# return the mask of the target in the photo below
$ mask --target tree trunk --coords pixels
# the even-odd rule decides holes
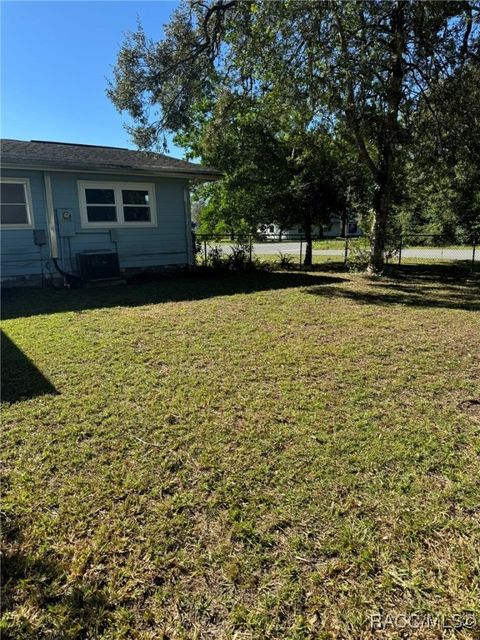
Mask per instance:
[[[312,266],[312,224],[310,216],[305,218],[303,226],[304,231],[305,235],[305,242],[306,244],[305,249],[304,266]]]
[[[384,265],[384,254],[387,236],[387,226],[392,203],[392,189],[396,166],[396,157],[399,129],[398,115],[402,94],[402,85],[404,77],[404,68],[403,55],[405,48],[405,12],[406,2],[398,0],[392,5],[392,10],[390,23],[391,29],[391,38],[390,47],[392,52],[388,97],[388,105],[383,130],[380,130],[381,142],[379,146],[380,154],[380,166],[376,176],[378,189],[375,200],[371,239],[371,249],[368,267],[368,271],[372,273],[382,273]]]
[[[396,0],[390,4],[390,38],[389,42],[390,60],[387,66],[389,77],[386,83],[387,107],[378,131],[379,139],[379,163],[374,162],[369,152],[365,137],[361,127],[361,122],[355,110],[355,100],[354,87],[351,81],[348,86],[349,96],[349,104],[346,110],[346,115],[354,136],[361,161],[368,167],[376,183],[378,189],[374,206],[374,218],[371,231],[371,249],[367,271],[371,273],[381,273],[384,266],[384,253],[387,235],[387,226],[392,203],[392,187],[396,171],[399,131],[399,109],[403,94],[403,84],[405,71],[404,58],[406,47],[405,11],[408,4],[405,0]],[[344,56],[348,60],[348,45],[342,23],[339,19],[338,24]]]
[[[384,267],[384,253],[386,245],[387,233],[387,224],[391,203],[389,181],[388,178],[384,184],[380,185],[375,203],[374,214],[371,231],[371,238],[369,262],[367,271],[370,273],[378,274],[382,272]]]

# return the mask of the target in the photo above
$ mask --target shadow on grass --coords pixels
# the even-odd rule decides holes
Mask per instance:
[[[326,288],[311,287],[307,289],[308,293],[330,298],[335,297],[352,300],[361,304],[382,305],[389,305],[396,304],[419,307],[458,309],[472,311],[480,310],[480,280],[461,270],[445,266],[438,266],[434,265],[424,266],[403,266],[389,269],[385,278],[371,278],[366,280],[367,285],[363,287],[354,289],[334,286]]]
[[[8,512],[2,515],[2,618],[1,637],[5,640],[30,637],[74,638],[98,637],[108,624],[108,618],[113,608],[102,588],[84,583],[80,577],[72,583],[53,554],[46,551],[26,551],[21,528],[15,515]],[[33,615],[14,613],[19,605],[23,605]],[[45,622],[38,616],[38,612],[50,612]],[[51,625],[52,619],[56,620],[54,629]]]
[[[181,274],[157,279],[150,282],[140,282],[123,285],[76,290],[58,289],[5,289],[3,293],[3,318],[7,319],[68,311],[78,311],[119,306],[123,307],[205,299],[213,297],[289,288],[340,284],[345,279],[335,276],[300,272],[282,272],[253,271],[247,272],[208,273],[204,272]]]
[[[1,384],[1,401],[11,403],[37,396],[45,394],[57,394],[56,389],[34,364],[12,340],[1,331],[1,363],[2,367]]]
[[[407,264],[398,265],[392,264],[385,265],[385,275],[389,278],[403,280],[409,280],[421,282],[426,280],[439,283],[456,281],[459,282],[480,280],[480,263],[477,263],[474,271],[472,272],[471,261],[454,261],[434,264],[431,263]],[[316,263],[308,267],[296,264],[292,265],[291,269],[296,272],[341,273],[347,273],[350,271],[345,266],[343,261],[327,261],[329,262]]]
[[[386,272],[388,276],[394,278],[412,280],[429,280],[433,282],[461,282],[472,279],[480,279],[480,264],[477,264],[473,273],[471,261],[455,261],[455,262],[432,264],[417,264],[387,265]]]

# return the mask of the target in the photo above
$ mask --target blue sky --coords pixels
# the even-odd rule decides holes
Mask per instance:
[[[1,137],[26,140],[35,139],[126,147],[133,147],[123,126],[127,116],[118,114],[106,96],[105,91],[124,33],[135,29],[138,15],[148,36],[158,39],[162,36],[164,26],[177,3],[166,1],[97,1],[85,0],[80,2],[4,0],[1,4]],[[179,157],[183,155],[182,150],[170,145],[170,154]]]

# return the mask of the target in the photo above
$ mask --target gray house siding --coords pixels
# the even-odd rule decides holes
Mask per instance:
[[[121,269],[145,269],[153,267],[180,266],[190,264],[192,260],[189,212],[186,203],[185,194],[189,184],[188,180],[179,178],[162,178],[143,175],[137,176],[111,174],[66,172],[48,172],[51,178],[51,185],[56,221],[59,263],[68,272],[78,272],[77,253],[89,250],[117,251]],[[15,177],[29,179],[32,203],[33,228],[23,229],[3,229],[1,234],[2,264],[2,280],[8,283],[12,278],[26,282],[39,276],[52,277],[56,275],[50,256],[44,174],[41,170],[8,169],[2,172],[2,178]],[[155,226],[143,227],[132,227],[122,226],[82,227],[78,187],[78,181],[122,183],[148,183],[154,185],[157,217]],[[42,229],[47,234],[47,244],[41,249],[34,244],[33,229]],[[71,214],[70,218],[64,218],[64,212]],[[115,229],[113,238],[109,231]]]

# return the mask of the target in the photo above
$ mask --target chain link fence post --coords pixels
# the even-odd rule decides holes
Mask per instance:
[[[344,258],[344,264],[345,268],[348,264],[349,248],[349,236],[347,232],[345,235],[345,239]]]

